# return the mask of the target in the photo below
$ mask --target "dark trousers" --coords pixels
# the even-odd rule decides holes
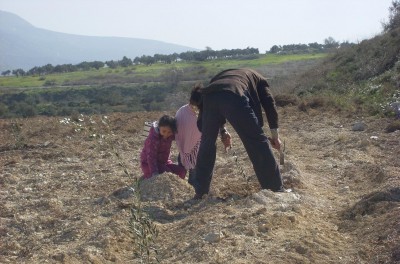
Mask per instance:
[[[274,191],[280,190],[283,186],[278,164],[276,162],[267,137],[259,125],[258,120],[252,108],[250,107],[248,98],[228,91],[212,93],[203,96],[202,131],[201,141],[196,164],[196,176],[194,180],[194,185],[196,193],[201,195],[209,192],[210,183],[211,183],[216,156],[216,142],[221,124],[225,119],[230,123],[237,133],[243,143],[254,169],[255,173],[262,188]]]

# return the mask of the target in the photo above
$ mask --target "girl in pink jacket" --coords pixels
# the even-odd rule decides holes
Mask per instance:
[[[174,117],[163,115],[158,122],[154,122],[145,141],[141,154],[141,168],[145,179],[158,175],[164,172],[170,172],[175,174],[184,180],[186,173],[186,169],[182,166],[173,163],[170,159],[170,153],[172,141],[175,139],[175,134],[177,131],[176,121]]]

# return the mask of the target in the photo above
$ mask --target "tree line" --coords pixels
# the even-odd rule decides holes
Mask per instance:
[[[63,73],[80,71],[84,71],[92,69],[99,69],[104,67],[108,67],[113,69],[119,67],[128,67],[134,65],[151,65],[157,63],[164,63],[168,64],[179,61],[184,61],[191,62],[212,60],[221,59],[238,59],[236,58],[248,59],[257,58],[259,54],[259,49],[247,47],[246,49],[224,49],[217,51],[206,46],[206,49],[201,51],[190,51],[179,53],[181,54],[175,53],[169,55],[157,54],[153,56],[144,55],[140,57],[135,57],[133,60],[125,56],[121,60],[99,61],[87,62],[85,61],[78,64],[63,64],[54,66],[51,64],[47,64],[43,66],[36,66],[27,71],[21,69],[7,70],[2,72],[1,75],[6,76],[41,76],[54,73]],[[340,46],[347,45],[352,45],[349,43],[344,43],[340,44],[330,37],[322,44],[315,43],[305,44],[295,44],[279,46],[275,45],[268,51],[265,53],[276,54],[290,54],[327,52]]]
[[[249,47],[245,49],[233,49],[229,50],[225,49],[219,51],[215,51],[210,48],[199,52],[191,51],[183,52],[179,54],[175,53],[169,55],[155,54],[154,56],[150,56],[142,55],[144,56],[134,58],[133,60],[125,56],[120,60],[112,60],[104,62],[99,61],[87,62],[85,61],[75,65],[69,64],[65,64],[53,66],[52,64],[47,64],[43,66],[36,66],[25,72],[23,69],[7,70],[0,73],[4,76],[8,76],[13,75],[18,77],[21,76],[34,76],[38,75],[40,76],[55,73],[63,73],[88,70],[93,69],[99,69],[105,67],[113,68],[122,67],[128,67],[134,65],[149,65],[157,63],[165,63],[169,64],[178,61],[185,61],[189,62],[198,61],[203,61],[215,59],[221,59],[238,58],[240,57],[248,59],[250,56],[259,54],[259,49]]]
[[[316,53],[330,52],[330,51],[338,49],[340,47],[344,48],[345,47],[349,47],[355,45],[354,43],[344,42],[340,43],[336,41],[331,37],[324,40],[324,44],[320,44],[316,42],[307,44],[292,44],[279,46],[275,45],[266,53],[275,54],[280,54],[284,55],[293,54]]]

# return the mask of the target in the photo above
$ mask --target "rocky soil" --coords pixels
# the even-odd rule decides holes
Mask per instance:
[[[217,158],[211,193],[203,200],[195,202],[191,200],[195,192],[186,181],[167,173],[145,181],[138,187],[135,180],[141,176],[138,159],[143,143],[142,132],[144,121],[157,120],[162,113],[146,113],[114,114],[106,116],[40,117],[0,121],[0,263],[154,263],[156,256],[161,263],[386,263],[400,263],[400,130],[389,134],[384,131],[390,120],[344,116],[338,113],[312,111],[300,113],[295,107],[280,108],[281,137],[285,142],[286,163],[281,168],[286,187],[293,191],[286,193],[274,193],[260,189],[245,151],[237,135],[233,133],[234,146],[227,154],[219,141]],[[354,125],[361,122],[366,127],[354,130]],[[176,159],[177,152],[174,146],[172,157]]]

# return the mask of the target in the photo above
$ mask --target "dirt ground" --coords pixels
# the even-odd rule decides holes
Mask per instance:
[[[143,143],[142,132],[144,121],[157,120],[162,113],[146,113],[114,114],[105,116],[45,117],[0,121],[0,263],[137,263],[153,261],[155,256],[163,263],[400,263],[400,131],[389,133],[383,132],[390,120],[358,117],[348,117],[335,113],[313,111],[299,112],[296,107],[279,108],[281,137],[285,142],[286,163],[280,167],[286,186],[293,192],[275,193],[260,189],[245,151],[238,137],[231,129],[234,145],[230,152],[224,153],[222,145],[218,141],[218,151],[211,193],[203,200],[196,202],[190,201],[195,193],[187,181],[167,173],[145,181],[140,186],[141,202],[136,199],[139,192],[134,183],[141,174],[138,159]],[[138,213],[139,206],[150,230],[159,232],[149,248],[149,259],[138,254],[140,240],[132,231],[133,212]],[[366,127],[361,131],[354,131],[353,126],[360,121]],[[175,160],[177,153],[174,145],[172,156]],[[144,238],[150,238],[149,233],[144,232]]]

